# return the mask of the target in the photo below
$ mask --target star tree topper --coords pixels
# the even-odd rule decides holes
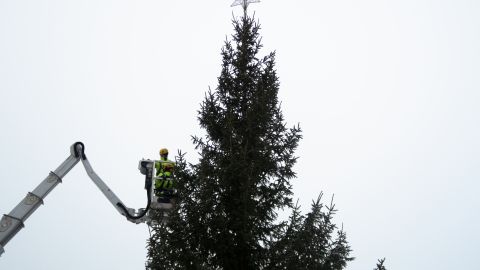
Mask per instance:
[[[245,12],[247,9],[247,8],[250,3],[257,3],[261,1],[259,0],[235,0],[233,4],[230,6],[233,7],[238,5],[242,5],[242,6]]]

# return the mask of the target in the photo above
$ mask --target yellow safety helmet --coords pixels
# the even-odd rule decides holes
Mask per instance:
[[[160,148],[159,154],[162,155],[168,155],[168,149],[164,148],[162,148],[161,150]]]

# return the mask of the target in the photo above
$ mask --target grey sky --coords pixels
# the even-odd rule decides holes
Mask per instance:
[[[319,1],[308,0],[286,1],[265,0],[249,6],[261,23],[265,53],[276,49],[284,114],[289,125],[300,122],[305,134],[299,148],[298,179],[293,182],[296,196],[305,210],[321,190],[325,191],[325,203],[334,194],[338,212],[335,220],[344,226],[356,258],[347,269],[372,269],[378,258],[387,257],[387,269],[475,269],[480,237],[479,199],[480,109],[480,2],[471,0]],[[196,112],[208,86],[215,88],[220,69],[220,50],[227,36],[232,33],[231,14],[241,15],[241,8],[230,9],[231,0],[189,1],[112,1],[0,0],[0,214],[7,213],[52,170],[67,157],[69,145],[79,140],[85,143],[88,157],[97,172],[126,204],[136,208],[145,206],[143,180],[136,167],[140,158],[157,158],[158,148],[166,146],[173,152],[181,148],[192,162],[196,157],[189,136],[201,133],[196,122]],[[126,222],[96,188],[79,164],[47,198],[44,205],[27,221],[26,226],[6,247],[6,252],[0,259],[0,269],[144,269],[147,227]]]

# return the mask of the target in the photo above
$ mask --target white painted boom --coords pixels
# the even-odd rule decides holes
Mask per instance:
[[[24,223],[31,214],[42,204],[45,197],[55,188],[57,184],[61,183],[64,176],[81,160],[88,175],[91,179],[112,204],[119,213],[127,217],[127,220],[137,224],[147,221],[148,217],[145,215],[148,209],[140,209],[137,211],[131,208],[126,208],[122,202],[94,171],[91,166],[84,153],[84,147],[83,143],[77,142],[71,146],[70,150],[71,154],[57,169],[49,174],[33,191],[28,193],[26,196],[8,215],[4,215],[0,222],[0,256],[4,252],[4,248],[7,243],[24,227]],[[151,173],[147,175],[146,182],[150,178],[149,186],[146,184],[147,192],[150,192],[151,184]]]

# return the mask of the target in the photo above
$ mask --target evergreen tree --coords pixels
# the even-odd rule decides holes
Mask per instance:
[[[243,17],[232,20],[235,31],[232,36],[233,42],[227,40],[222,50],[222,67],[216,91],[208,91],[201,105],[198,118],[200,125],[207,133],[204,137],[193,136],[193,141],[201,157],[196,165],[188,164],[181,153],[177,159],[176,175],[179,198],[175,209],[169,214],[168,223],[161,223],[163,213],[155,213],[158,224],[151,226],[151,236],[147,244],[148,248],[147,269],[243,269],[342,269],[351,258],[348,257],[350,250],[342,229],[333,241],[331,236],[337,228],[331,221],[334,211],[333,206],[325,212],[319,198],[312,206],[312,212],[302,217],[297,204],[288,222],[278,221],[278,210],[292,208],[292,194],[290,180],[296,176],[293,167],[297,159],[294,154],[301,136],[299,126],[286,128],[278,99],[279,82],[275,68],[275,52],[270,53],[262,58],[256,58],[262,47],[258,23],[245,12]]]
[[[346,240],[346,235],[343,229],[337,230],[337,226],[333,222],[333,216],[336,211],[333,202],[333,197],[329,207],[321,203],[322,194],[320,194],[316,201],[312,202],[311,212],[304,216],[300,213],[298,203],[294,208],[288,224],[285,230],[271,249],[271,263],[267,269],[296,269],[300,270],[315,269],[336,270],[345,268],[348,261],[354,260],[349,256],[351,249]],[[337,235],[336,238],[332,238],[336,231]]]
[[[386,267],[384,266],[385,258],[381,259],[379,259],[377,265],[375,266],[377,267],[373,269],[375,270],[386,270]]]

